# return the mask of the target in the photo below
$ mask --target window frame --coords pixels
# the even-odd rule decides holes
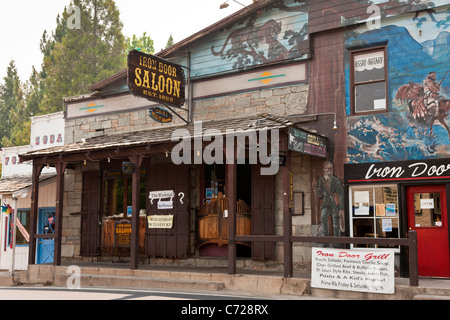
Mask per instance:
[[[383,237],[377,237],[377,224],[378,220],[382,223],[381,219],[396,219],[398,229],[398,233],[397,238],[401,238],[401,217],[399,201],[399,191],[400,187],[396,184],[369,184],[367,185],[350,185],[348,189],[349,219],[349,231],[350,237],[355,237],[354,232],[354,220],[372,219],[373,223],[374,237],[377,238],[385,238]],[[376,195],[375,188],[387,188],[395,188],[397,191],[397,197],[395,205],[396,207],[396,216],[382,215],[377,215],[376,210]],[[371,194],[368,195],[372,197],[369,202],[369,211],[372,203],[371,210],[368,215],[358,215],[353,212],[353,191],[365,191],[369,189],[371,189]],[[380,247],[376,244],[375,248],[371,248],[371,250],[384,250],[388,249],[398,253],[400,252],[400,246],[390,247]],[[355,244],[351,244],[350,247],[352,249],[359,250],[363,250],[366,248],[355,246]]]
[[[388,112],[388,103],[389,99],[388,84],[388,68],[387,49],[387,45],[382,45],[382,46],[353,50],[350,51],[350,75],[351,115],[363,115],[383,113]],[[354,62],[355,56],[377,52],[381,52],[382,50],[384,57],[384,79],[382,80],[365,81],[355,82],[355,71]],[[375,109],[364,111],[356,111],[356,99],[355,95],[357,86],[360,85],[375,83],[380,83],[385,82],[385,108],[381,109]]]

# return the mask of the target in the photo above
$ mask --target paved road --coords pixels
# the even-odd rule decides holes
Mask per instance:
[[[251,297],[232,297],[225,295],[207,293],[189,292],[182,292],[158,290],[140,290],[96,288],[80,289],[75,289],[71,290],[66,288],[50,287],[0,287],[0,300],[216,300],[239,299],[251,299]]]

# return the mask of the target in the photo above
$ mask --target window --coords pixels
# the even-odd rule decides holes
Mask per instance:
[[[30,210],[18,209],[17,215],[16,230],[16,245],[28,245],[29,236],[30,224]]]
[[[386,51],[384,46],[369,50],[360,50],[352,52],[351,57],[351,71],[352,99],[353,113],[374,112],[385,111],[387,108],[387,96],[386,71],[387,67],[386,60]]]
[[[393,185],[386,185],[382,186],[378,186],[350,187],[350,212],[351,216],[350,223],[350,232],[352,237],[394,238],[399,238],[399,216],[397,194],[397,186]],[[398,248],[398,246],[377,246],[375,247],[384,248],[388,247],[393,248]],[[366,245],[355,245],[355,247],[366,247]]]
[[[109,217],[113,217],[126,218],[131,216],[129,209],[132,204],[132,179],[131,174],[126,174],[121,172],[111,171],[105,172],[104,187],[104,216]],[[141,211],[146,209],[146,174],[144,170],[141,170],[140,193],[140,209]]]
[[[442,227],[441,196],[439,192],[434,192],[432,193],[414,193],[414,223],[415,227]]]

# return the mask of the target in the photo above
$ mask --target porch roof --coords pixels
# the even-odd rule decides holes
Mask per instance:
[[[32,179],[31,175],[24,175],[26,176],[21,176],[9,177],[0,179],[0,194],[8,194],[13,193],[17,191],[32,186]],[[43,173],[40,177],[40,181],[47,180],[56,177],[56,173]]]
[[[204,121],[191,123],[186,125],[152,128],[152,129],[114,134],[104,135],[87,139],[83,141],[41,150],[31,151],[20,155],[21,161],[26,161],[44,157],[52,157],[62,155],[77,154],[91,152],[114,150],[125,148],[142,147],[160,144],[180,141],[180,138],[172,142],[172,135],[174,131],[178,129],[177,137],[188,137],[195,138],[216,135],[218,130],[223,135],[227,134],[227,130],[244,131],[251,129],[256,131],[260,131],[266,129],[282,129],[294,124],[290,121],[267,114],[262,114],[255,116]],[[202,135],[198,132],[200,125],[201,124]],[[209,131],[214,129],[216,132]]]

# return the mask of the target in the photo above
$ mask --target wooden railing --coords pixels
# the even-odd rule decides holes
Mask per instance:
[[[284,276],[288,278],[293,276],[293,268],[292,249],[293,243],[322,243],[353,244],[380,245],[387,245],[404,246],[409,248],[408,252],[409,260],[409,272],[410,286],[418,286],[419,282],[418,267],[417,244],[417,232],[413,230],[408,232],[408,238],[374,238],[352,237],[334,237],[312,236],[290,236],[288,250],[285,250],[284,263]],[[285,236],[281,235],[279,236],[275,235],[271,236],[263,235],[257,235],[241,236],[235,235],[235,241],[251,241],[280,242],[285,242]],[[236,270],[235,266],[236,260],[234,259],[228,259],[229,270]],[[290,254],[286,254],[286,252],[290,252]]]

